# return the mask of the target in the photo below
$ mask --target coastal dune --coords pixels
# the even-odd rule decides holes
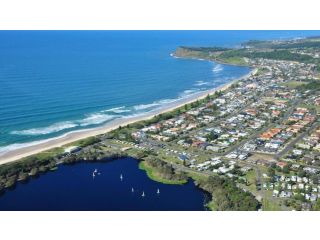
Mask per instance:
[[[256,73],[258,69],[253,69],[251,72],[242,77],[220,86],[216,88],[196,93],[189,96],[185,98],[169,103],[162,107],[144,114],[142,115],[123,118],[113,120],[100,127],[72,132],[63,135],[59,137],[40,142],[30,146],[27,146],[12,150],[10,150],[0,155],[0,165],[3,164],[19,160],[19,159],[45,151],[53,148],[60,147],[85,138],[100,135],[116,129],[120,126],[125,126],[132,123],[153,118],[153,117],[162,113],[171,111],[182,106],[204,98],[209,94],[213,94],[218,91],[222,91],[227,89],[233,84],[239,81],[247,78]]]

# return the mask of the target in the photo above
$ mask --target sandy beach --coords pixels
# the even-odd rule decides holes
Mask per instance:
[[[217,91],[225,90],[229,87],[236,82],[247,78],[256,73],[258,69],[253,69],[251,72],[242,77],[220,86],[216,88],[201,92],[193,94],[187,97],[168,104],[162,107],[139,116],[135,116],[113,120],[100,127],[78,131],[71,132],[58,137],[46,140],[38,143],[34,145],[8,151],[0,155],[0,165],[18,160],[25,157],[45,151],[56,147],[60,147],[71,143],[81,139],[106,133],[119,127],[120,126],[125,126],[132,123],[143,120],[147,120],[161,113],[171,111],[184,105],[205,98],[209,94],[213,94]]]

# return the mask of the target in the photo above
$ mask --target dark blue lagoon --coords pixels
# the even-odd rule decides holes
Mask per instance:
[[[176,210],[200,211],[205,209],[204,204],[209,195],[197,188],[191,180],[187,184],[181,185],[169,185],[156,182],[148,178],[145,172],[139,169],[137,160],[130,158],[124,158],[108,162],[84,162],[73,165],[61,165],[57,171],[44,174],[25,183],[18,183],[14,190],[7,190],[0,198],[0,210],[111,210]],[[98,172],[94,178],[92,173],[96,168]],[[146,194],[142,198],[142,192]],[[120,175],[123,177],[121,182]],[[160,193],[157,192],[159,188]]]

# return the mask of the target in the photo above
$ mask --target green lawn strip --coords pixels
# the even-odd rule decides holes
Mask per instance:
[[[249,64],[241,57],[232,57],[220,58],[218,57],[219,62],[221,60],[223,63],[235,65],[243,65],[245,66]]]
[[[256,173],[256,171],[254,170],[249,171],[246,175],[246,176],[248,184],[248,188],[249,188],[251,192],[255,192],[257,191],[256,189],[255,182],[257,178]]]
[[[263,199],[262,203],[262,207],[263,211],[280,211],[282,210],[277,201],[276,200],[272,200],[271,195],[272,197],[272,192],[270,191],[268,191],[264,194],[267,195],[266,198]]]
[[[278,85],[289,87],[287,88],[294,89],[302,85],[306,84],[306,82],[296,81],[287,81],[289,82],[285,82]]]

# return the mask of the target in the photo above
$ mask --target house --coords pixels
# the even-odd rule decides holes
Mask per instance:
[[[228,158],[231,159],[235,159],[239,156],[235,153],[231,153],[225,156]]]
[[[220,170],[218,171],[224,174],[225,173],[229,172],[231,169],[227,168],[224,166],[220,167],[219,168],[218,170]]]
[[[274,197],[278,197],[279,193],[279,191],[277,190],[273,190],[273,192],[272,196]]]
[[[189,159],[186,155],[183,154],[179,154],[179,159],[182,161],[190,160]]]
[[[289,164],[285,162],[277,162],[276,165],[277,166],[281,168],[282,169]]]
[[[64,153],[67,154],[75,153],[81,150],[81,147],[77,146],[70,146],[64,149]]]
[[[244,160],[248,158],[248,154],[247,153],[243,153],[238,156],[239,160]]]
[[[293,149],[293,151],[292,151],[294,155],[299,156],[301,156],[303,152],[301,151],[303,150]]]
[[[297,180],[297,176],[291,176],[291,181],[296,182]]]
[[[134,132],[130,135],[135,139],[136,139],[136,140],[145,138],[146,136],[145,132],[141,130],[141,131]]]
[[[209,150],[215,152],[219,152],[221,148],[217,146],[208,145],[206,148],[206,150]]]

